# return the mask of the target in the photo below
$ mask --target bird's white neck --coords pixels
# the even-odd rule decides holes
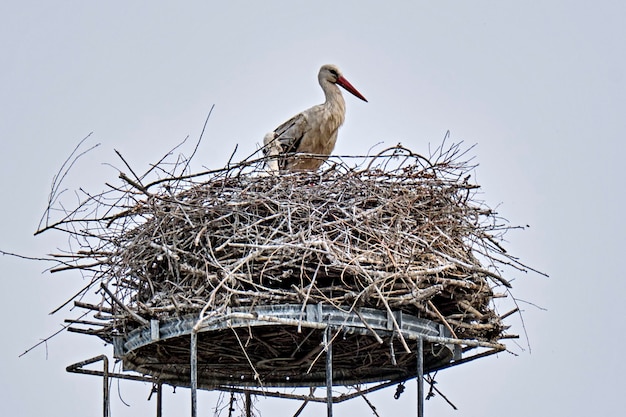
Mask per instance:
[[[324,92],[326,100],[325,101],[324,106],[328,108],[332,109],[342,115],[345,114],[345,102],[342,94],[339,87],[335,84],[324,80],[320,84]]]

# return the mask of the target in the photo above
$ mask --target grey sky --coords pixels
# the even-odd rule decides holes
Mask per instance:
[[[480,164],[475,174],[486,202],[512,223],[531,227],[508,235],[507,249],[526,263],[551,275],[548,280],[535,274],[514,274],[514,295],[549,309],[523,308],[533,353],[509,343],[516,356],[505,353],[439,373],[438,387],[461,409],[455,412],[438,397],[426,402],[426,416],[493,416],[622,415],[625,365],[620,353],[626,331],[622,307],[626,285],[621,273],[625,246],[623,165],[626,131],[626,55],[624,51],[626,4],[618,1],[552,1],[534,2],[490,1],[387,2],[357,1],[276,2],[132,2],[26,1],[0,3],[0,119],[1,163],[0,248],[38,257],[65,246],[64,235],[32,236],[45,205],[51,178],[80,139],[94,131],[90,142],[103,144],[75,166],[66,185],[98,191],[118,173],[101,162],[119,163],[112,149],[118,149],[133,166],[143,169],[188,135],[196,140],[211,104],[216,105],[194,166],[222,167],[237,143],[240,158],[252,152],[266,132],[296,113],[324,99],[315,77],[321,63],[335,63],[370,102],[364,103],[345,94],[348,113],[335,153],[360,155],[381,141],[386,145],[402,144],[425,155],[429,145],[438,145],[448,129],[454,141],[465,140]],[[51,317],[47,314],[85,284],[79,274],[41,274],[46,265],[0,256],[0,307],[3,319],[0,371],[0,415],[101,415],[100,378],[67,374],[64,366],[112,350],[93,337],[64,333],[20,360],[17,355],[58,328],[63,319],[75,315],[66,309]],[[113,416],[152,415],[154,403],[146,403],[149,385],[121,384],[120,391],[129,408],[113,394]],[[371,396],[381,416],[415,415],[414,384],[399,401],[393,400],[393,388]],[[164,397],[165,415],[188,415],[188,390]],[[299,403],[261,400],[258,406],[265,415],[293,415]],[[337,416],[370,412],[359,399],[336,407]],[[209,412],[214,396],[201,396],[201,411]],[[320,414],[324,408],[311,407],[307,415]],[[519,321],[512,319],[516,332],[523,333]]]

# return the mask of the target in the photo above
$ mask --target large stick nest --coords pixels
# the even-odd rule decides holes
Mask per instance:
[[[190,314],[222,314],[230,306],[327,303],[350,311],[363,307],[404,312],[437,321],[453,331],[458,338],[493,342],[503,338],[506,327],[494,308],[494,288],[511,286],[500,274],[503,264],[523,269],[498,243],[508,226],[476,197],[479,186],[470,182],[472,166],[457,144],[425,158],[398,146],[350,166],[348,157],[331,159],[317,172],[262,176],[260,161],[247,162],[190,176],[170,173],[148,185],[121,173],[124,185],[95,196],[91,195],[61,220],[42,229],[62,229],[81,245],[63,257],[63,269],[80,269],[91,274],[91,286],[102,296],[98,309],[107,316],[100,329],[88,331],[108,341],[117,334],[130,332],[144,320]]]

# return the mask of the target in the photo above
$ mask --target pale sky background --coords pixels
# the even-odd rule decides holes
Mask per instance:
[[[427,153],[429,144],[438,145],[448,129],[454,141],[464,140],[480,164],[475,173],[485,201],[513,224],[531,227],[507,235],[506,247],[522,261],[551,275],[513,273],[514,295],[548,310],[522,305],[532,352],[527,351],[525,339],[507,344],[520,356],[504,353],[440,372],[437,385],[460,410],[454,412],[439,396],[426,402],[426,416],[622,416],[626,366],[622,353],[626,339],[623,266],[625,243],[623,159],[626,148],[626,4],[622,1],[404,1],[324,1],[305,2],[267,1],[257,2],[147,2],[25,1],[0,3],[0,161],[0,249],[38,257],[66,246],[66,237],[58,233],[32,237],[44,208],[52,177],[80,139],[94,131],[89,143],[102,145],[74,167],[66,185],[100,191],[106,181],[116,181],[117,172],[101,162],[120,164],[113,150],[118,149],[139,172],[188,135],[192,138],[183,151],[189,155],[211,105],[216,105],[193,168],[224,166],[236,143],[240,146],[239,158],[252,152],[265,134],[292,115],[324,99],[315,77],[321,64],[335,63],[370,102],[366,104],[346,94],[348,116],[339,136],[336,154],[362,154],[381,141],[390,146],[400,142],[417,152]],[[65,373],[65,366],[103,353],[112,356],[112,348],[94,337],[64,333],[20,359],[18,354],[57,330],[64,319],[77,314],[66,309],[53,316],[47,314],[85,284],[79,274],[41,273],[48,265],[0,255],[0,307],[3,337],[0,346],[0,416],[101,416],[101,378]],[[141,383],[120,383],[119,392],[130,408],[120,401],[117,382],[112,389],[113,417],[154,415],[154,401],[146,402],[151,387]],[[399,402],[393,399],[393,387],[370,396],[381,416],[415,416],[415,382],[411,382]],[[164,391],[164,416],[189,415],[189,390]],[[301,403],[259,399],[261,415],[292,416]],[[361,399],[335,406],[336,416],[373,415]],[[200,396],[199,411],[211,416],[215,395]],[[325,415],[325,406],[308,406],[306,416]],[[524,333],[518,319],[513,319],[513,332]]]

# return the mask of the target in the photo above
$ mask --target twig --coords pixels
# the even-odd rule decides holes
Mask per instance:
[[[111,298],[113,302],[114,302],[130,315],[134,319],[138,322],[143,325],[148,325],[149,321],[143,318],[136,313],[131,310],[128,306],[115,297],[115,296],[107,287],[104,283],[101,283],[101,287]]]
[[[195,155],[198,149],[203,137],[206,127],[211,116],[213,110],[215,106],[215,104],[213,104],[210,109],[208,114],[206,118],[201,132],[197,142],[191,155],[185,162],[184,167],[181,171],[181,173],[182,173],[186,172],[191,161]]]
[[[249,357],[241,340],[239,336],[234,328],[231,328],[238,342],[242,352],[245,356],[248,363],[250,367],[254,373],[254,380],[258,382],[262,387],[263,383],[260,378],[260,374],[257,371]]]
[[[450,332],[453,338],[458,339],[458,338],[452,327],[450,325],[446,319],[439,311],[436,306],[435,306],[431,300],[428,300],[427,302],[429,306],[440,320],[441,320],[444,325]]]
[[[359,395],[363,398],[372,411],[373,413],[376,417],[380,417],[376,410],[376,408],[369,400],[366,396],[365,394],[364,394]]]

